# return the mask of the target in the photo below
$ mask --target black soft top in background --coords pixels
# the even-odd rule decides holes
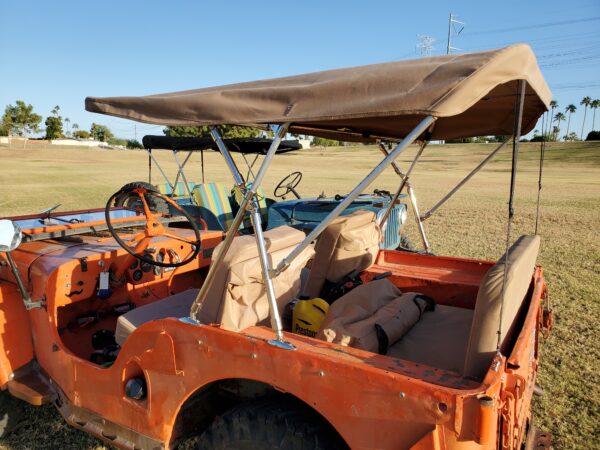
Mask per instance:
[[[197,151],[210,149],[218,152],[218,147],[211,137],[200,138],[182,137],[176,137],[156,135],[145,135],[142,140],[144,148],[149,149],[163,149],[181,151]],[[230,151],[247,154],[266,154],[272,142],[272,139],[264,138],[232,138],[223,140]],[[293,140],[284,140],[280,144],[276,153],[283,153],[302,149],[301,144],[297,141]]]

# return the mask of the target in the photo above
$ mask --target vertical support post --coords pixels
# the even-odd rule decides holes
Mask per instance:
[[[284,348],[294,348],[283,341],[282,327],[272,280],[272,271],[269,266],[268,257],[265,244],[257,202],[255,198],[256,192],[260,186],[264,177],[279,146],[289,127],[289,122],[280,125],[258,172],[249,189],[247,189],[238,211],[234,218],[232,225],[226,234],[220,250],[216,255],[210,266],[208,273],[198,295],[191,308],[190,317],[198,321],[198,314],[218,271],[232,243],[246,212],[249,208],[253,209],[252,221],[255,228],[255,235],[269,303],[271,320],[276,334],[276,340],[271,343]],[[211,133],[238,185],[244,188],[244,181],[216,127],[211,127]],[[253,201],[254,207],[250,206]],[[258,214],[257,218],[254,214]]]
[[[251,220],[254,228],[261,266],[263,278],[265,285],[267,297],[269,303],[271,326],[276,335],[276,341],[279,343],[284,343],[283,330],[281,319],[278,308],[277,299],[272,280],[272,274],[266,249],[264,237],[262,229],[262,221],[256,198],[252,200],[254,204],[251,214]],[[291,344],[285,343],[291,349],[295,348]]]
[[[430,248],[428,240],[426,236],[423,224],[420,218],[419,210],[418,209],[416,197],[413,189],[411,185],[407,183],[407,190],[417,225],[424,248],[424,250],[428,253],[430,252]]]
[[[148,149],[149,156],[148,159],[148,170],[149,184],[152,184],[152,162],[151,155],[152,149]]]
[[[204,149],[201,149],[201,170],[202,182],[204,185],[205,181],[204,164]]]
[[[451,54],[450,53],[451,45],[451,37],[452,17],[452,13],[450,13],[449,16],[449,22],[447,40],[447,55]]]
[[[520,139],[521,135],[522,118],[523,112],[525,94],[526,82],[523,80],[519,80],[517,101],[515,109],[514,135],[513,144],[510,191],[509,202],[509,220],[513,218],[514,212],[513,205],[516,181],[516,177],[518,157]]]
[[[499,315],[499,321],[497,335],[497,352],[500,352],[502,341],[502,325],[504,314],[504,303],[506,292],[506,279],[508,275],[508,260],[509,256],[512,222],[514,214],[514,207],[513,207],[516,179],[517,165],[523,113],[525,93],[526,93],[526,80],[519,80],[515,105],[514,123],[513,130],[513,146],[512,157],[510,190],[508,206],[508,218],[506,240],[506,247],[504,263],[504,271],[502,283],[502,294]]]

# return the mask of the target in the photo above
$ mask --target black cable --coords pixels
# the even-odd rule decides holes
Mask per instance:
[[[205,182],[204,165],[204,157],[203,155],[204,149],[201,149],[201,162],[202,180],[203,185]]]
[[[496,29],[473,32],[468,33],[469,36],[474,35],[491,34],[500,33],[504,33],[522,30],[529,30],[533,28],[544,28],[586,22],[596,21],[600,20],[600,17],[590,17],[579,19],[569,20],[554,22],[550,22],[539,24],[533,24],[522,26],[512,27],[508,28]]]
[[[543,167],[545,156],[546,135],[544,129],[544,123],[542,123],[542,139],[540,145],[540,156],[539,169],[538,190],[536,208],[535,230],[534,234],[538,234],[539,215],[540,209],[540,204],[542,185]],[[544,113],[548,115],[548,112]]]
[[[508,219],[506,237],[506,247],[504,257],[504,274],[502,282],[502,293],[499,316],[499,322],[497,334],[497,352],[499,353],[501,349],[502,339],[502,325],[504,314],[504,304],[506,293],[506,282],[508,275],[508,264],[513,217],[514,217],[514,196],[516,183],[517,167],[519,148],[519,143],[521,136],[521,129],[525,96],[526,92],[526,81],[520,79],[516,97],[515,106],[513,132],[513,142],[511,171],[510,192],[508,206]]]

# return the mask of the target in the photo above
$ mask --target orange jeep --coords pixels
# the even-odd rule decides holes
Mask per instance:
[[[519,137],[532,129],[552,97],[529,46],[519,45],[498,50],[389,63],[147,97],[86,98],[86,110],[163,125],[207,125],[244,198],[227,232],[202,229],[176,202],[144,183],[131,183],[112,195],[104,210],[50,212],[0,221],[0,385],[16,397],[35,405],[53,402],[68,423],[122,449],[166,449],[193,435],[200,449],[336,449],[515,449],[545,445],[539,434],[533,431],[530,406],[538,368],[539,333],[551,325],[542,267],[535,265],[541,239],[535,235],[521,237],[509,245]],[[447,197],[421,215],[408,179],[428,141],[493,134],[511,136],[499,148],[512,142],[513,162],[506,253],[494,262],[379,249],[384,222],[368,211],[340,215],[391,163],[401,178],[396,201],[406,186],[418,228]],[[396,143],[373,169],[309,235],[284,225],[264,232],[256,194],[281,140],[288,131],[350,141]],[[243,179],[216,127],[220,124],[267,127],[277,125],[274,138],[254,179]],[[410,168],[403,173],[393,161],[415,140],[422,145]],[[117,198],[139,197],[136,207],[114,206]],[[245,218],[251,219],[253,234],[241,235],[237,232]],[[323,316],[302,317],[299,312],[316,307]],[[464,179],[469,179],[493,154]]]

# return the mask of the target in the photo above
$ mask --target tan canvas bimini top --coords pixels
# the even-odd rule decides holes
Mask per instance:
[[[401,139],[426,116],[431,115],[437,118],[431,139],[445,139],[485,135],[511,135],[513,129],[518,79],[527,81],[523,120],[523,134],[531,131],[551,100],[551,93],[538,67],[536,58],[529,46],[521,44],[501,49],[475,53],[441,56],[326,71],[294,76],[156,95],[133,97],[86,98],[86,110],[160,125],[215,125],[220,124],[261,125],[291,122],[290,131],[345,140]]]

